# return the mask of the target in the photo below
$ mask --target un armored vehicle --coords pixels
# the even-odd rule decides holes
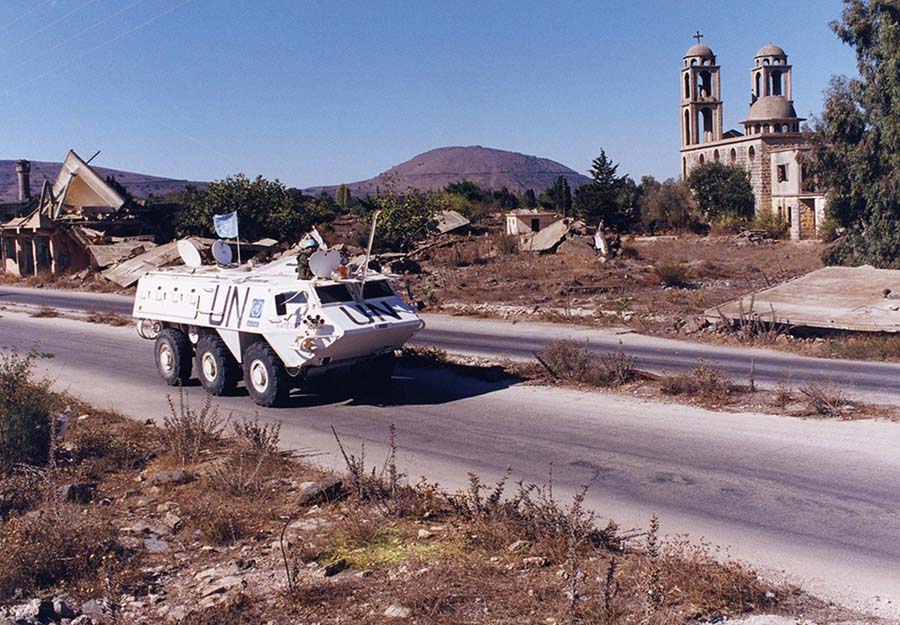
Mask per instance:
[[[186,385],[194,368],[203,387],[214,396],[232,393],[241,379],[253,401],[262,406],[273,406],[285,401],[291,389],[311,377],[339,368],[352,368],[377,382],[389,382],[394,369],[394,352],[424,326],[415,309],[398,295],[388,277],[364,267],[361,274],[350,277],[337,252],[317,251],[308,258],[313,277],[299,280],[297,272],[298,256],[289,256],[261,266],[222,264],[202,266],[197,250],[187,241],[178,244],[186,266],[150,271],[139,280],[133,310],[140,337],[154,340],[154,354],[158,372],[168,385]]]

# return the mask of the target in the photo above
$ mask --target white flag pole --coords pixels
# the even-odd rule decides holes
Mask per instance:
[[[237,236],[236,240],[237,244],[237,248],[238,264],[240,265],[242,264],[241,257],[241,253],[239,231],[239,222],[237,214],[237,211],[235,211],[235,227]]]

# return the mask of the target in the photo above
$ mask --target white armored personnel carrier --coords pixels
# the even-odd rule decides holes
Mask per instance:
[[[394,370],[394,352],[424,326],[415,309],[397,295],[387,276],[366,269],[356,277],[349,277],[337,251],[316,251],[308,260],[314,278],[298,279],[296,255],[260,266],[230,264],[230,248],[220,243],[213,248],[218,264],[202,266],[199,253],[187,240],[178,244],[186,266],[151,271],[139,280],[133,310],[140,336],[155,341],[154,354],[160,376],[170,385],[186,384],[194,367],[203,387],[214,396],[232,393],[241,377],[251,398],[261,406],[275,406],[286,398],[291,388],[310,377],[341,367],[352,367],[376,381],[388,382]]]

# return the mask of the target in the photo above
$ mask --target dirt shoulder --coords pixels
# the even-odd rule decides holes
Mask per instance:
[[[161,427],[143,424],[55,395],[55,406],[69,423],[46,467],[19,467],[0,481],[0,612],[20,622],[126,623],[386,623],[524,623],[606,622],[683,623],[764,613],[803,616],[824,624],[861,617],[815,599],[794,586],[761,578],[752,568],[724,557],[711,547],[660,536],[652,519],[646,530],[625,533],[613,525],[598,527],[579,501],[555,501],[548,486],[483,484],[474,475],[466,492],[448,493],[435,484],[409,482],[394,461],[403,436],[386,431],[391,455],[372,466],[361,450],[345,448],[347,471],[341,475],[325,473],[308,460],[278,449],[278,428],[246,420],[226,426],[212,404],[192,409],[176,401]]]

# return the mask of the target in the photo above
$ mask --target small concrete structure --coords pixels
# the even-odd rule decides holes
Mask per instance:
[[[470,221],[457,211],[449,210],[441,211],[437,214],[437,230],[439,234],[445,234],[456,231],[461,230],[470,226]]]
[[[774,312],[775,323],[813,328],[867,332],[900,332],[900,270],[885,270],[866,265],[858,267],[827,267],[706,312],[708,319],[715,321],[721,318],[719,313],[730,321],[740,322],[742,315],[756,317],[763,321],[770,321]]]
[[[518,236],[536,233],[542,230],[551,224],[561,219],[559,214],[552,212],[541,212],[534,210],[517,210],[506,214],[506,235]]]

